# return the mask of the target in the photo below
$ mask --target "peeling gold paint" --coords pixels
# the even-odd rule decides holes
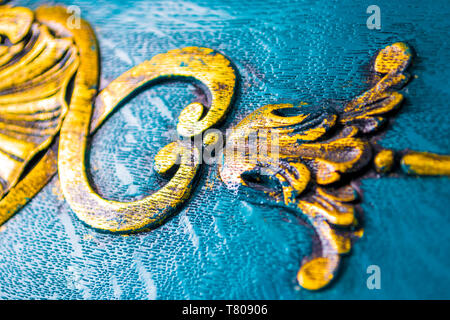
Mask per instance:
[[[410,77],[404,72],[411,61],[412,57],[411,51],[407,45],[403,43],[394,43],[380,51],[376,57],[373,69],[377,74],[384,74],[380,80],[369,90],[354,99],[347,104],[339,121],[345,125],[351,125],[355,126],[364,133],[368,133],[378,129],[385,122],[385,114],[399,106],[404,97],[401,94],[391,89],[395,86],[400,86],[405,84]]]
[[[78,52],[72,38],[57,32],[53,27],[40,20],[32,10],[26,8],[3,6],[0,10],[0,34],[8,38],[10,44],[0,44],[0,211],[0,225],[9,219],[14,213],[28,202],[50,179],[56,172],[56,154],[50,149],[21,181],[20,179],[26,167],[40,151],[47,150],[59,131],[68,108],[65,98],[67,85],[78,67]]]
[[[77,50],[72,40],[51,35],[49,27],[34,17],[34,13],[30,10],[25,8],[15,8],[1,7],[0,12],[0,34],[7,37],[13,45],[0,45],[4,50],[3,59],[0,68],[0,160],[2,164],[0,168],[0,200],[11,188],[16,185],[27,164],[33,159],[38,152],[47,148],[58,133],[67,110],[67,105],[65,100],[66,88],[78,65]],[[23,50],[15,52],[13,47],[20,44]]]
[[[402,100],[402,95],[391,88],[406,83],[408,77],[404,72],[411,59],[410,49],[403,43],[396,43],[385,48],[378,53],[373,66],[374,72],[382,75],[374,86],[348,103],[340,114],[333,110],[309,110],[306,103],[295,106],[289,104],[269,105],[261,107],[249,115],[234,127],[228,140],[223,163],[219,167],[220,177],[230,189],[241,184],[264,191],[276,201],[297,210],[307,217],[314,228],[320,240],[320,245],[302,265],[298,274],[299,284],[305,288],[315,290],[326,286],[333,278],[338,267],[341,255],[350,252],[352,238],[362,236],[363,230],[352,231],[358,227],[355,217],[354,202],[357,198],[357,192],[349,185],[339,185],[344,175],[355,176],[369,163],[373,156],[371,143],[363,135],[377,130],[384,121],[385,114],[398,106]],[[388,170],[393,164],[393,151],[385,151],[378,154],[374,160],[379,170]],[[260,152],[265,144],[276,144],[275,152]],[[250,141],[252,135],[260,136],[265,131],[265,138],[257,140],[255,148]],[[327,138],[329,132],[334,133]]]
[[[446,155],[439,155],[430,153],[422,152],[409,152],[403,156],[401,160],[401,164],[402,168],[406,173],[416,175],[443,175],[450,176],[450,156]]]
[[[319,257],[305,263],[302,267],[298,273],[297,278],[299,284],[306,289],[311,290],[317,290],[322,288],[328,284],[332,280],[334,276],[330,270],[334,269],[334,262],[326,258]]]

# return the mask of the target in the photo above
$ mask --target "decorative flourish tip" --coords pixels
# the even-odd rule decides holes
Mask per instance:
[[[404,172],[408,174],[417,175],[441,175],[450,176],[450,156],[446,155],[441,155],[423,152],[413,152],[411,151],[404,155],[401,160],[401,166]]]

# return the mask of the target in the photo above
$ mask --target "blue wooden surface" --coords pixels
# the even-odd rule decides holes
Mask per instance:
[[[311,249],[312,228],[295,219],[282,209],[252,204],[244,198],[235,197],[217,178],[217,167],[204,168],[195,192],[183,210],[162,227],[151,232],[127,236],[120,236],[98,233],[79,222],[62,197],[56,178],[25,208],[0,230],[0,298],[183,299],[237,299],[450,298],[449,182],[448,178],[392,177],[362,181],[365,236],[354,244],[352,254],[345,259],[339,276],[332,286],[320,292],[309,292],[299,288],[294,279],[302,259]],[[58,3],[79,5],[84,18],[91,22],[97,33],[101,49],[103,86],[133,66],[159,53],[176,48],[194,45],[218,49],[233,61],[240,78],[237,100],[224,128],[235,124],[250,112],[264,104],[307,101],[319,106],[340,99],[352,98],[366,87],[367,66],[371,57],[378,49],[397,41],[406,41],[417,51],[411,73],[417,76],[404,91],[406,102],[380,142],[384,147],[450,154],[450,128],[448,120],[450,46],[448,36],[450,29],[448,1],[360,1],[253,1],[249,3],[239,0],[209,1],[105,1],[58,1]],[[142,93],[112,116],[94,137],[89,158],[90,170],[99,193],[111,199],[131,200],[157,189],[163,182],[152,169],[153,155],[168,142],[178,114],[187,103],[198,97],[198,89],[191,84],[169,83],[155,86]],[[367,267],[374,264],[381,267],[381,290],[369,290],[366,285]],[[366,9],[371,3],[381,7],[381,30],[368,30]],[[13,4],[34,7],[49,1],[12,1]]]

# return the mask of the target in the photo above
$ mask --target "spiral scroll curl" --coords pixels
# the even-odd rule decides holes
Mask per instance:
[[[0,35],[2,39],[0,47],[0,224],[2,224],[31,199],[49,180],[56,172],[56,148],[49,148],[56,138],[68,109],[66,98],[68,85],[79,64],[79,53],[71,35],[54,27],[43,20],[30,9],[20,7],[0,6]],[[41,151],[45,151],[44,156],[39,156]],[[32,168],[26,173],[28,167]],[[33,161],[37,162],[34,166]]]
[[[114,232],[135,232],[160,225],[190,194],[199,165],[199,150],[189,141],[175,141],[162,148],[155,157],[155,170],[161,174],[175,173],[164,187],[141,200],[127,203],[103,199],[90,187],[85,165],[87,137],[95,131],[125,98],[147,83],[172,77],[193,78],[204,84],[209,91],[211,106],[205,106],[197,102],[187,105],[178,117],[177,131],[182,137],[192,138],[201,134],[224,119],[233,99],[236,76],[229,60],[213,49],[194,47],[172,50],[154,57],[123,74],[98,94],[99,64],[98,46],[94,32],[86,20],[81,20],[80,29],[67,26],[69,15],[64,7],[42,6],[34,12],[28,9],[1,6],[0,14],[0,226],[27,203],[49,180],[58,169],[64,196],[75,213],[83,222],[99,230]],[[327,108],[311,108],[305,103],[295,106],[289,104],[267,105],[250,114],[235,127],[228,139],[223,161],[219,166],[220,177],[230,189],[240,185],[266,192],[270,199],[307,217],[319,237],[319,245],[303,262],[297,276],[300,285],[311,290],[323,288],[335,277],[342,254],[350,252],[352,240],[363,235],[356,212],[358,193],[348,181],[361,176],[361,172],[373,162],[376,171],[385,175],[394,169],[396,159],[404,173],[416,175],[450,175],[450,157],[423,152],[380,150],[369,137],[386,123],[390,111],[399,107],[403,97],[397,90],[409,80],[406,70],[413,55],[405,43],[395,43],[378,52],[373,64],[374,86],[345,105],[341,111]],[[214,135],[207,135],[202,142],[211,144],[217,141]],[[73,92],[68,92],[69,83],[73,77]],[[257,140],[249,139],[256,134]]]
[[[344,177],[357,178],[359,173],[370,164],[375,155],[373,144],[367,136],[380,128],[385,121],[388,113],[398,107],[403,97],[396,89],[407,83],[408,77],[405,71],[411,61],[412,53],[405,43],[396,43],[381,50],[374,61],[373,69],[376,82],[372,88],[348,102],[340,112],[329,108],[312,108],[305,103],[295,106],[290,104],[268,105],[261,107],[242,120],[232,131],[227,142],[225,155],[219,169],[221,179],[231,189],[235,189],[240,185],[263,191],[276,202],[291,208],[296,212],[307,217],[319,239],[319,245],[313,249],[312,255],[304,260],[298,274],[298,282],[302,287],[312,290],[323,288],[335,277],[340,261],[340,255],[347,253],[351,250],[352,239],[362,236],[363,230],[358,223],[355,206],[359,194]],[[265,148],[264,144],[276,144],[276,152],[259,152]],[[251,135],[261,136],[264,131],[263,139],[250,139]],[[257,144],[252,146],[250,141]]]

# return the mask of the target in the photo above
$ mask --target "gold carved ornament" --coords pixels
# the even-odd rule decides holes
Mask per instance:
[[[305,102],[297,106],[289,104],[267,105],[256,110],[234,127],[227,140],[223,162],[219,167],[220,177],[230,189],[237,189],[241,185],[264,192],[274,201],[281,204],[306,217],[315,230],[319,240],[310,257],[305,258],[297,276],[299,284],[306,289],[315,290],[323,288],[335,277],[342,254],[349,253],[353,239],[361,237],[364,232],[358,221],[355,208],[359,195],[350,182],[361,177],[365,168],[373,161],[376,170],[381,173],[388,173],[394,166],[394,152],[390,150],[377,150],[376,140],[368,138],[385,123],[388,113],[399,107],[404,96],[394,90],[407,83],[408,77],[405,71],[411,60],[411,51],[405,43],[396,43],[381,50],[376,57],[373,67],[374,84],[372,88],[347,103],[341,112],[324,108],[311,108]],[[450,175],[450,157],[409,151],[398,152],[402,169],[408,174],[429,175]]]
[[[0,34],[3,40],[0,46],[0,197],[0,225],[4,222],[23,206],[45,185],[56,172],[56,155],[57,147],[54,142],[68,109],[65,97],[67,87],[79,64],[79,56],[78,49],[70,36],[66,33],[58,33],[50,26],[45,24],[28,8],[13,8],[3,5],[0,9]],[[30,171],[30,164],[41,152],[45,153]]]
[[[232,102],[236,80],[235,72],[225,57],[212,49],[195,47],[172,50],[156,56],[124,73],[98,94],[99,62],[97,41],[91,26],[83,19],[79,29],[70,29],[67,24],[69,16],[65,8],[44,6],[33,12],[29,9],[4,6],[0,8],[0,34],[5,38],[0,47],[0,224],[5,222],[37,193],[58,170],[64,196],[79,219],[98,230],[126,233],[157,227],[189,196],[199,165],[200,152],[190,139],[203,133],[223,120]],[[405,70],[411,59],[410,49],[404,43],[396,43],[380,51],[374,63],[375,86],[349,102],[341,113],[328,109],[310,109],[306,104],[296,107],[287,104],[265,106],[255,111],[239,123],[228,138],[223,161],[219,166],[220,177],[231,190],[242,185],[266,192],[273,200],[307,216],[320,238],[320,246],[303,264],[298,275],[299,284],[310,290],[322,288],[333,279],[342,254],[350,251],[351,239],[363,235],[355,215],[356,191],[342,177],[355,177],[373,160],[377,171],[387,173],[394,167],[394,151],[376,149],[373,142],[365,138],[380,127],[386,119],[385,114],[399,106],[403,96],[393,89],[407,82]],[[161,174],[168,174],[176,167],[176,172],[164,187],[139,201],[121,202],[102,199],[91,187],[86,173],[85,158],[88,137],[100,126],[122,101],[144,85],[172,77],[198,80],[208,89],[211,102],[209,107],[195,102],[185,107],[178,118],[177,132],[186,139],[173,142],[161,149],[155,158],[155,170]],[[406,173],[422,175],[450,175],[450,160],[448,156],[413,152],[400,152],[397,157]],[[248,152],[251,148],[235,149],[239,141],[246,140],[255,130],[259,139],[255,147],[258,151],[273,143],[278,153],[256,152],[257,156]],[[216,143],[215,137],[205,135],[204,144]],[[67,91],[72,78],[73,89]]]
[[[51,26],[56,34],[70,34],[70,43],[78,48],[77,66],[69,108],[60,131],[58,165],[59,177],[64,196],[80,220],[97,229],[113,232],[135,232],[145,228],[158,226],[189,196],[192,184],[199,165],[199,153],[196,147],[188,141],[178,141],[170,143],[159,152],[155,159],[155,169],[162,174],[166,173],[180,162],[176,173],[164,187],[142,200],[131,202],[120,202],[103,199],[93,190],[87,178],[85,164],[85,153],[88,134],[98,128],[119,103],[139,88],[151,82],[172,77],[195,79],[203,84],[209,91],[211,98],[211,104],[208,109],[200,103],[191,103],[180,113],[177,130],[180,135],[189,138],[200,134],[223,119],[232,101],[235,84],[235,73],[228,60],[219,53],[207,48],[191,47],[173,50],[159,55],[131,69],[112,82],[97,96],[99,73],[99,61],[97,43],[94,32],[86,21],[82,20],[80,28],[71,29],[66,25],[69,17],[64,7],[41,7],[36,10],[36,20],[43,25]],[[12,209],[3,214],[5,220],[13,214]],[[29,13],[31,22],[34,14],[29,9],[20,9]],[[93,102],[97,99],[95,112],[93,114]],[[8,207],[15,207],[14,203],[8,202]],[[62,87],[67,88],[66,82]]]

